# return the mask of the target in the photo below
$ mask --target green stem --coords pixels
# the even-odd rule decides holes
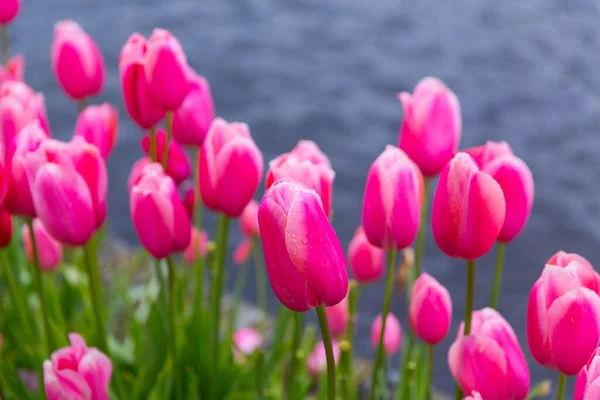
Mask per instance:
[[[385,329],[386,321],[389,310],[394,277],[394,266],[396,255],[396,249],[388,249],[388,258],[387,279],[383,308],[381,316],[382,320],[375,362],[373,367],[372,376],[371,392],[369,398],[372,400],[375,398],[375,394],[379,372],[384,356],[384,351],[383,340]]]
[[[165,115],[166,135],[163,152],[162,163],[163,169],[166,171],[167,166],[170,142],[172,137],[173,115],[173,111],[167,111]]]
[[[352,398],[351,395],[348,372],[348,366],[350,355],[352,351],[350,343],[346,340],[342,340],[340,343],[340,350],[341,354],[340,356],[339,379],[339,383],[341,391],[341,395],[342,399],[350,400]]]
[[[8,28],[6,24],[2,24],[1,26],[2,34],[2,61],[5,67],[9,66],[8,65],[9,59],[9,45]]]
[[[411,375],[411,363],[412,357],[415,352],[413,347],[415,339],[414,334],[409,334],[413,331],[409,331],[405,348],[402,359],[402,371],[401,380],[398,385],[397,389],[396,398],[399,400],[406,398],[405,394],[409,392],[409,387],[408,383]]]
[[[304,314],[299,312],[293,312],[293,334],[291,352],[291,358],[290,371],[288,385],[288,400],[293,400],[294,398],[295,381],[296,377],[299,367],[299,361],[298,352],[300,348],[302,332]]]
[[[434,354],[434,346],[430,344],[427,345],[428,359],[428,365],[423,392],[423,399],[427,399],[430,393],[433,370]]]
[[[565,374],[559,372],[559,379],[557,393],[556,400],[563,400],[565,392],[566,387],[567,377]]]
[[[467,287],[465,307],[465,320],[464,335],[467,336],[471,333],[471,320],[473,305],[474,295],[475,273],[475,260],[468,260],[467,271]]]
[[[505,244],[501,242],[498,242],[497,249],[496,265],[495,269],[494,282],[490,300],[490,307],[496,309],[498,304],[499,297],[501,288],[502,272],[503,268],[505,251]]]
[[[149,129],[149,143],[150,141],[149,148],[149,156],[151,161],[154,162],[157,160],[157,155],[156,151],[157,147],[156,142],[156,126],[154,126]]]
[[[202,229],[202,201],[200,193],[200,179],[199,168],[200,148],[198,148],[195,153],[195,162],[193,166],[194,174],[194,223],[196,228],[201,231]],[[202,307],[204,288],[204,278],[205,274],[204,267],[204,256],[200,252],[198,247],[197,249],[195,263],[196,281],[195,302],[194,304],[196,308],[195,317],[199,319],[199,314]],[[195,243],[194,246],[199,246],[199,243]]]
[[[355,386],[354,379],[353,358],[354,336],[356,321],[356,311],[360,288],[357,282],[351,281],[349,289],[348,300],[349,314],[348,323],[346,331],[346,339],[350,346],[350,350],[344,364],[342,364],[346,375],[346,379],[344,383],[347,387],[347,391],[349,394],[349,399],[355,399]]]
[[[261,255],[259,250],[260,242],[259,240],[255,239],[252,244],[252,251],[254,260],[256,285],[258,304],[259,308],[262,312],[262,316],[259,325],[261,333],[264,333],[268,313],[267,304],[267,288],[266,283],[265,268],[261,258]]]
[[[336,381],[335,362],[330,332],[327,320],[325,305],[318,305],[316,308],[323,341],[325,349],[327,362],[327,371],[328,393],[328,400],[336,400]]]
[[[9,289],[13,300],[17,309],[19,316],[22,320],[22,324],[24,329],[24,332],[28,340],[31,340],[34,336],[31,321],[29,318],[30,314],[25,298],[21,292],[21,287],[18,283],[12,267],[6,259],[6,255],[3,251],[1,258],[5,272],[4,276],[8,282]],[[41,362],[39,367],[41,368]]]
[[[84,246],[84,252],[91,300],[96,327],[96,331],[99,349],[104,353],[108,355],[108,343],[106,334],[105,317],[101,292],[101,280],[97,260],[94,237],[92,237]]]
[[[176,400],[180,400],[183,399],[183,390],[181,376],[178,370],[177,343],[176,332],[177,334],[176,325],[175,289],[176,274],[171,257],[167,255],[166,259],[168,268],[168,294],[169,312],[168,312],[170,344],[173,364],[173,369],[176,391]]]
[[[247,274],[250,267],[245,263],[238,268],[242,269],[236,274],[236,278],[234,286],[233,296],[231,309],[229,319],[229,326],[227,338],[231,340],[235,329],[235,325],[239,308],[243,294],[244,285],[247,279]]]
[[[265,397],[264,394],[264,378],[263,374],[264,360],[265,357],[262,349],[259,349],[255,357],[255,364],[254,368],[255,374],[254,373],[256,395],[257,400],[261,400]]]
[[[87,104],[87,100],[84,96],[78,103],[78,114],[79,114],[86,108]]]

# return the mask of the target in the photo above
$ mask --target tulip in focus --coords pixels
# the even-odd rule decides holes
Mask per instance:
[[[258,218],[267,271],[271,285],[277,297],[285,306],[293,311],[300,312],[306,311],[319,305],[332,306],[343,300],[348,293],[348,281],[344,256],[340,243],[323,209],[321,199],[315,191],[306,189],[296,184],[280,181],[274,184],[265,195],[259,207]]]
[[[40,220],[36,218],[33,222],[33,226],[39,261],[41,270],[45,272],[52,272],[62,262],[62,244],[49,234]],[[22,228],[22,238],[28,260],[33,264],[33,253],[29,227],[26,223]]]
[[[479,168],[482,169],[497,158],[509,155],[514,155],[513,151],[508,142],[504,141],[497,142],[493,141],[487,141],[484,145],[473,147],[463,150],[463,151],[471,156]]]
[[[184,251],[183,256],[185,262],[189,265],[195,265],[196,260],[198,256],[206,257],[208,253],[208,244],[209,238],[207,232],[192,226],[190,243],[189,244]]]
[[[191,164],[188,156],[182,146],[174,140],[169,141],[168,156],[166,170],[167,175],[173,178],[176,184],[179,184],[190,177],[191,173]],[[163,158],[166,139],[166,132],[160,128],[156,133],[156,162],[161,163]],[[149,135],[145,135],[142,139],[141,144],[143,150],[146,155],[149,156],[150,146],[150,139]]]
[[[402,331],[400,323],[394,314],[390,313],[387,314],[383,338],[383,344],[385,351],[388,356],[392,356],[400,350],[402,341]],[[374,348],[377,349],[382,327],[382,316],[380,313],[375,319],[372,325],[371,332],[371,342]]]
[[[0,24],[6,25],[12,22],[17,15],[20,9],[21,4],[21,0],[3,0],[0,4]]]
[[[505,219],[506,205],[501,186],[489,175],[480,171],[474,161],[468,154],[460,152],[449,162],[442,172],[434,196],[432,210],[432,227],[434,239],[441,250],[449,256],[471,260],[477,259],[490,251],[497,239]]]
[[[0,209],[0,248],[4,248],[10,244],[12,237],[12,221],[10,213],[5,209]]]
[[[241,265],[245,264],[248,260],[251,254],[253,245],[251,239],[245,238],[235,247],[233,254],[233,260],[235,265]]]
[[[242,353],[243,355],[248,356],[255,352],[258,348],[262,346],[262,337],[259,331],[254,328],[250,327],[246,327],[238,330],[234,333],[233,338],[235,349]]]
[[[409,307],[409,321],[412,329],[419,338],[426,343],[431,345],[435,345],[442,341],[448,333],[452,319],[452,304],[450,295],[447,289],[441,285],[438,281],[427,273],[423,272],[415,282],[412,289]]]
[[[43,365],[45,394],[49,400],[77,399],[86,400],[109,400],[109,385],[112,373],[112,362],[107,356],[95,348],[88,348],[84,340],[79,334],[69,333],[70,346],[59,349],[52,354],[50,360],[44,361]]]
[[[373,245],[369,242],[364,232],[364,230],[361,226],[356,229],[355,233],[348,246],[348,260],[350,267],[355,279],[359,282],[364,284],[376,281],[380,279],[384,271],[385,255],[385,251],[380,248]]]
[[[106,161],[116,144],[118,129],[118,110],[107,102],[100,105],[91,105],[86,107],[78,116],[75,128],[75,137],[82,137],[87,142],[96,146],[100,151],[102,156]]]
[[[24,56],[22,54],[18,54],[10,58],[6,66],[0,66],[0,84],[7,81],[23,81],[24,76],[25,62]]]
[[[338,337],[342,336],[345,332],[348,324],[349,316],[349,306],[348,297],[345,297],[342,301],[335,305],[326,308],[326,314],[329,328],[330,332],[333,337]]]
[[[327,365],[326,352],[325,347],[322,341],[317,344],[313,350],[308,356],[307,361],[307,365],[308,371],[312,377],[318,377],[326,369]],[[336,340],[332,340],[332,346],[333,350],[334,360],[337,366],[340,355],[340,348],[338,343]]]
[[[203,77],[197,74],[190,68],[188,72],[189,86],[189,91],[184,101],[174,113],[173,126],[173,135],[176,141],[183,145],[200,147],[202,144],[214,118],[215,113],[213,99],[208,81]]]
[[[597,348],[592,354],[587,363],[580,371],[577,376],[573,400],[596,399],[600,393],[600,348]]]

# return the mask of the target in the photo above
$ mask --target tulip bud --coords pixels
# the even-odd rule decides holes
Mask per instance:
[[[18,54],[10,58],[6,66],[0,66],[0,84],[7,81],[23,81],[25,65],[24,55]]]
[[[587,363],[580,371],[577,376],[575,390],[573,400],[593,399],[597,397],[591,397],[592,386],[596,386],[600,390],[600,348],[597,348],[592,354]],[[599,395],[600,393],[596,390]]]
[[[236,350],[242,353],[243,355],[248,356],[255,352],[258,348],[262,346],[262,337],[260,333],[254,328],[250,327],[245,327],[247,328],[242,328],[236,331],[233,336],[233,342]]]
[[[307,365],[308,371],[312,377],[318,377],[326,369],[327,365],[326,350],[323,342],[322,341],[317,344],[313,350],[309,355],[307,361]],[[332,346],[335,364],[337,365],[340,355],[340,348],[338,342],[332,339]]]
[[[346,264],[341,246],[333,228],[323,210],[321,199],[315,192],[289,182],[279,181],[272,186],[263,199],[259,207],[258,218],[267,271],[271,285],[278,299],[287,307],[293,311],[300,312],[308,310],[322,304],[332,306],[343,300],[348,290],[348,280],[346,270]]]
[[[379,280],[383,274],[385,261],[385,251],[373,245],[369,242],[361,225],[356,230],[354,236],[350,242],[348,248],[348,259],[351,270],[356,280],[362,283],[369,283]]]
[[[338,337],[342,336],[345,332],[348,324],[349,316],[349,306],[348,297],[345,297],[342,301],[335,305],[326,308],[326,314],[329,328],[330,332],[333,337]]]
[[[99,149],[102,157],[107,160],[115,145],[118,131],[118,110],[107,102],[101,105],[91,105],[85,108],[78,116],[75,128],[75,137],[82,137],[86,142],[94,145]]]
[[[383,344],[385,351],[388,356],[392,356],[400,350],[402,339],[402,331],[400,323],[394,314],[388,312],[386,319],[385,328],[384,326]],[[371,342],[374,348],[377,349],[382,327],[382,316],[380,313],[375,319],[372,325],[371,332]]]
[[[182,200],[187,213],[191,220],[193,216],[195,211],[195,191],[193,185],[189,181],[185,181],[187,182],[182,183],[180,187]]]
[[[172,177],[176,184],[179,184],[190,177],[191,173],[191,164],[188,156],[182,146],[175,141],[171,140],[169,143],[168,156],[166,170],[167,175]],[[162,163],[166,139],[166,132],[161,129],[156,131],[156,163]],[[150,148],[150,139],[149,135],[145,135],[142,139],[141,144],[142,149],[147,156],[149,156]]]
[[[12,237],[12,221],[10,213],[4,209],[0,209],[0,248],[4,248],[10,244]]]
[[[45,272],[52,272],[62,261],[62,244],[49,234],[40,220],[36,218],[33,222],[34,233],[38,255],[41,270]],[[33,262],[33,253],[29,227],[28,225],[23,225],[22,230],[22,237],[27,257],[31,264]]]
[[[240,217],[240,229],[243,235],[251,238],[259,234],[258,216],[258,211],[259,203],[252,199],[244,209]]]
[[[469,154],[480,169],[482,169],[497,158],[508,155],[514,155],[514,154],[509,144],[505,141],[497,142],[491,141],[487,141],[484,145],[473,147],[463,150],[463,152]]]
[[[233,218],[240,216],[245,208],[252,199],[260,181],[263,170],[263,158],[260,151],[252,139],[247,125],[243,123],[229,123],[220,118],[216,118],[209,131],[200,152],[200,163],[194,168],[199,168],[200,180],[200,192],[205,205],[208,209],[222,213]]]
[[[432,227],[434,239],[441,250],[449,256],[472,260],[481,257],[490,251],[497,239],[505,219],[506,205],[502,189],[498,183],[489,175],[480,171],[475,163],[469,155],[461,152],[452,159],[443,170],[434,196],[432,208]]]
[[[189,91],[183,102],[179,107],[174,114],[173,125],[173,136],[180,144],[200,147],[201,146],[214,118],[214,105],[209,84],[205,78],[197,74],[190,68],[188,72],[189,86]]]
[[[95,41],[74,21],[67,20],[56,23],[54,31],[54,37],[51,48],[51,61],[53,70],[59,84],[66,94],[74,100],[78,101],[86,97],[96,95],[101,91],[105,77],[105,67],[102,55]]]
[[[441,285],[438,281],[427,273],[423,272],[415,282],[412,289],[409,308],[409,320],[412,328],[416,335],[423,341],[431,345],[435,345],[442,341],[448,333],[452,319],[452,304],[450,295],[447,289]]]
[[[246,263],[251,255],[252,247],[252,242],[249,238],[244,238],[238,245],[234,250],[233,257],[234,264],[238,265],[242,265]]]
[[[132,169],[128,178],[128,192],[130,192],[134,185],[148,172],[152,170],[156,171],[160,173],[164,173],[164,171],[159,163],[155,163],[151,162],[149,158],[145,157],[138,160],[133,164]]]
[[[404,152],[396,147],[388,145],[385,150],[373,163],[368,172],[364,195],[362,218],[362,224],[367,237],[372,244],[378,247],[386,249],[392,248],[401,249],[408,247],[414,240],[419,229],[423,191],[423,178],[416,164],[410,160]]]
[[[21,0],[3,0],[0,4],[0,24],[5,25],[11,23],[17,15],[20,9],[21,4]]]
[[[189,244],[184,251],[183,256],[185,262],[189,265],[194,265],[198,256],[206,257],[208,253],[208,240],[209,240],[207,232],[203,230],[199,230],[197,227],[192,227],[191,234],[191,239]]]

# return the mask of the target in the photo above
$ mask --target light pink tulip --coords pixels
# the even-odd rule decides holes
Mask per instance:
[[[326,314],[329,328],[332,336],[339,337],[343,335],[346,331],[349,319],[349,306],[348,297],[345,297],[342,301],[335,305],[326,308]]]
[[[175,141],[171,140],[169,143],[168,155],[166,171],[167,175],[172,177],[176,184],[179,184],[190,177],[191,173],[191,165],[189,157],[181,145]],[[160,128],[156,133],[156,162],[161,163],[163,159],[166,139],[166,132]],[[143,151],[149,158],[150,146],[150,138],[148,134],[142,138],[141,145]]]
[[[253,353],[262,346],[262,337],[260,333],[254,328],[250,327],[246,327],[238,330],[234,333],[233,339],[235,350],[240,351],[243,355],[247,356]]]
[[[315,190],[321,198],[324,208],[326,214],[331,218],[332,210],[332,199],[333,183],[335,174],[327,157],[314,142],[304,140],[299,142],[291,152],[282,154],[270,162],[266,177],[266,188],[269,188],[279,179],[299,184],[306,188]]]
[[[402,331],[400,323],[394,314],[388,312],[384,328],[383,342],[384,350],[388,356],[392,356],[400,350],[402,342]],[[374,348],[377,349],[382,328],[382,316],[380,313],[374,320],[371,329],[371,342]]]
[[[134,185],[150,170],[154,170],[160,173],[164,173],[162,166],[158,163],[151,162],[149,158],[144,157],[134,162],[132,169],[128,178],[128,192],[130,192]]]
[[[409,308],[409,321],[412,328],[416,335],[423,341],[431,345],[435,345],[442,341],[448,333],[452,319],[452,303],[450,295],[447,289],[443,286],[434,278],[427,273],[423,272],[415,282],[412,289]]]
[[[259,207],[258,218],[267,271],[271,285],[278,299],[288,308],[297,312],[306,311],[319,305],[333,306],[345,298],[348,290],[348,281],[343,251],[333,228],[324,212],[320,197],[313,191],[289,182],[279,181],[272,186],[266,194]]]
[[[10,244],[12,237],[12,221],[10,213],[4,209],[0,209],[0,248],[4,248]]]
[[[240,229],[242,234],[250,238],[254,237],[259,235],[258,214],[259,203],[252,199],[244,209],[240,217]]]
[[[382,154],[374,161],[369,170],[365,187],[362,216],[362,224],[367,237],[372,244],[378,247],[386,249],[394,248],[399,249],[404,249],[412,244],[419,229],[423,191],[423,177],[417,166],[403,151],[396,147],[388,145]]]
[[[415,88],[414,93],[402,92],[398,94],[398,98],[401,102],[404,109],[404,116],[400,132],[399,146],[419,167],[424,176],[431,177],[438,174],[456,153],[461,137],[462,125],[460,104],[456,96],[441,80],[431,77],[426,77],[419,82]]]
[[[589,271],[593,271],[593,267],[591,263],[587,259],[580,255],[575,253],[567,253],[563,251],[558,251],[548,260],[546,264],[555,265],[563,268],[568,266],[572,261],[575,261],[583,266],[585,270]],[[595,288],[584,285],[594,291],[599,292]]]
[[[17,54],[9,59],[7,66],[0,66],[0,84],[7,81],[23,81],[25,65],[25,60],[23,54]]]
[[[119,117],[117,109],[108,103],[104,103],[100,105],[91,105],[85,108],[79,115],[76,123],[74,135],[81,137],[87,142],[96,146],[100,151],[102,156],[106,161],[116,144],[118,129],[118,123]]]
[[[432,227],[434,239],[441,250],[449,256],[472,260],[481,257],[490,251],[497,239],[505,219],[506,205],[502,189],[498,183],[489,175],[480,171],[471,157],[467,154],[460,152],[447,165],[442,172],[434,196],[432,208]]]
[[[41,270],[45,272],[52,272],[62,261],[62,244],[49,234],[41,221],[36,218],[33,222],[35,241],[36,239],[37,252]],[[33,254],[29,228],[25,223],[22,228],[22,237],[27,257],[32,264],[33,262]]]
[[[462,151],[471,156],[479,168],[482,169],[497,158],[508,155],[514,155],[514,154],[508,142],[504,141],[497,142],[493,141],[487,141],[484,145],[468,148]]]
[[[263,168],[263,156],[251,137],[247,124],[237,122],[229,123],[221,118],[216,118],[213,123],[208,133],[201,149],[199,165],[194,167],[200,169],[200,190],[203,201],[208,209],[222,213],[233,218],[240,216],[245,208],[252,199],[262,176]]]
[[[308,372],[314,377],[318,377],[326,369],[327,365],[326,353],[324,344],[321,340],[315,347],[312,352],[308,355],[307,362],[307,366]],[[340,350],[338,342],[332,339],[332,345],[334,360],[337,365],[340,355]]]
[[[252,242],[249,238],[245,238],[235,247],[233,254],[233,258],[234,264],[238,265],[242,265],[246,263],[250,257],[252,250]]]
[[[20,9],[21,4],[21,0],[3,0],[0,4],[0,24],[5,25],[11,23],[17,15]]]
[[[209,84],[205,78],[199,75],[189,67],[188,74],[189,84],[189,91],[185,99],[174,114],[173,125],[173,136],[181,145],[201,146],[213,120],[215,115],[214,105]]]
[[[192,227],[190,243],[189,244],[184,251],[183,256],[186,263],[190,265],[194,265],[198,256],[206,257],[208,253],[208,244],[209,238],[207,232],[203,230],[199,230],[197,227]]]
[[[597,348],[590,357],[587,363],[580,371],[577,376],[577,377],[573,400],[593,399],[598,397],[591,397],[591,392],[596,390],[596,393],[600,394],[596,389],[592,389],[593,385],[600,389],[600,348]]]
[[[57,22],[54,29],[54,37],[51,48],[51,64],[58,83],[67,95],[74,100],[78,101],[86,97],[96,95],[101,91],[105,77],[105,67],[102,55],[96,43],[82,28],[78,23],[70,20]]]
[[[50,359],[43,362],[45,393],[49,400],[109,400],[109,385],[112,373],[112,362],[107,356],[95,348],[88,348],[83,338],[75,333],[68,334],[71,346],[59,349],[52,354]]]
[[[463,400],[483,400],[479,392],[475,391],[474,390],[471,394],[463,398]]]
[[[359,226],[356,230],[354,235],[349,244],[348,249],[348,259],[352,273],[357,281],[363,283],[369,283],[379,280],[383,274],[385,261],[385,251],[380,248],[373,245],[369,242],[362,226]]]

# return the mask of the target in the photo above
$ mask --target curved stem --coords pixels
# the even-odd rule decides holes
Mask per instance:
[[[432,378],[433,371],[434,353],[434,346],[430,344],[427,345],[428,359],[428,366],[425,381],[423,393],[423,398],[428,399],[430,393],[430,389]]]
[[[505,244],[501,242],[498,242],[497,249],[497,253],[495,270],[494,281],[490,301],[490,307],[496,309],[498,303],[501,287],[502,273],[504,261],[505,249]]]
[[[202,201],[200,193],[200,179],[199,168],[200,148],[198,148],[195,153],[195,162],[193,166],[194,174],[194,224],[197,229],[201,231],[202,229]],[[205,274],[204,267],[204,256],[200,252],[198,247],[196,254],[197,256],[195,260],[196,283],[195,300],[194,304],[196,308],[195,318],[199,318],[199,313],[202,307],[204,288],[204,278]],[[200,246],[199,242],[193,245]]]
[[[379,374],[379,370],[383,361],[384,355],[383,339],[384,335],[387,316],[390,306],[390,302],[394,276],[394,266],[396,255],[396,250],[391,248],[388,252],[388,259],[387,278],[385,294],[383,308],[381,316],[382,316],[382,320],[375,362],[373,367],[372,376],[372,383],[370,397],[371,400],[375,399],[375,393],[377,386],[377,382]]]
[[[149,152],[149,157],[152,162],[154,162],[157,160],[157,156],[156,149],[157,149],[156,142],[156,126],[154,126],[149,129],[149,139],[150,143]]]
[[[296,375],[299,367],[299,361],[298,352],[300,347],[301,341],[303,321],[304,314],[299,312],[293,312],[293,333],[291,353],[291,358],[290,371],[288,385],[288,400],[294,399],[294,392]]]
[[[168,158],[170,142],[172,137],[173,115],[173,111],[167,111],[165,115],[166,135],[161,163],[164,170],[166,171],[167,167]]]
[[[330,334],[324,305],[318,305],[316,309],[320,326],[323,341],[325,349],[327,362],[327,371],[328,393],[328,400],[336,400],[336,381],[335,362]]]
[[[5,67],[7,67],[9,60],[9,44],[8,29],[7,24],[3,24],[1,25],[2,35],[2,61]]]
[[[566,386],[567,376],[564,374],[559,372],[559,379],[556,400],[563,400],[565,392]]]
[[[101,292],[101,286],[99,269],[97,261],[94,237],[92,237],[84,246],[84,253],[87,272],[91,300],[94,316],[99,349],[103,352],[108,355],[108,346],[105,323],[105,317]]]
[[[177,343],[176,332],[177,334],[176,325],[175,288],[175,284],[176,278],[174,266],[171,257],[167,255],[166,259],[168,268],[168,299],[169,307],[168,318],[169,322],[171,355],[172,355],[174,379],[175,379],[176,400],[181,400],[183,392],[181,376],[178,370]]]
[[[261,258],[260,249],[259,251],[260,242],[258,239],[254,239],[252,245],[252,250],[254,262],[257,296],[258,304],[259,308],[262,312],[262,316],[259,325],[261,333],[264,333],[268,313],[267,304],[267,290],[265,272],[265,268]]]
[[[467,287],[465,307],[465,320],[464,335],[467,336],[471,333],[471,320],[473,305],[474,294],[475,272],[475,260],[468,260],[467,271]]]

